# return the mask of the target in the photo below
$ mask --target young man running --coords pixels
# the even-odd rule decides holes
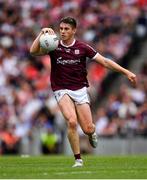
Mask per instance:
[[[29,52],[33,55],[42,55],[49,54],[51,61],[51,86],[61,111],[67,123],[68,131],[68,137],[75,159],[75,163],[72,167],[79,167],[83,166],[83,160],[81,159],[80,150],[79,136],[77,132],[77,124],[79,123],[84,133],[88,136],[90,144],[95,148],[97,147],[97,136],[95,132],[95,125],[93,124],[91,110],[89,104],[89,97],[87,91],[88,83],[87,79],[86,62],[87,57],[94,60],[99,63],[105,67],[119,72],[125,75],[132,83],[136,84],[136,75],[128,70],[122,67],[113,61],[109,59],[104,57],[97,52],[92,47],[85,43],[75,39],[75,36],[77,28],[77,24],[75,19],[71,17],[66,17],[61,20],[59,24],[60,38],[60,42],[57,49],[49,53],[45,52],[45,50],[40,47],[39,40],[40,36],[44,33],[54,34],[53,29],[49,28],[43,28],[32,44]]]

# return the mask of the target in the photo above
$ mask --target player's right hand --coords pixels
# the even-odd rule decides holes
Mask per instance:
[[[42,28],[41,33],[44,34],[46,33],[51,34],[55,34],[54,30],[51,28]]]

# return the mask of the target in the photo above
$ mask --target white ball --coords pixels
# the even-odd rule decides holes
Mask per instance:
[[[51,35],[47,33],[43,34],[42,34],[40,38],[40,45],[41,47],[49,52],[54,50],[58,47],[59,41],[59,40],[56,34]]]

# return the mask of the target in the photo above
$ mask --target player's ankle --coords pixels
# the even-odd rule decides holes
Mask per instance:
[[[81,159],[81,154],[79,152],[78,154],[74,154],[75,160],[77,159]]]

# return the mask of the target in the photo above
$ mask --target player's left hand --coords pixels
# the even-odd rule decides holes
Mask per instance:
[[[138,84],[137,83],[137,78],[135,74],[131,72],[128,72],[127,76],[130,82],[134,85]]]
[[[51,28],[42,28],[41,33],[42,31],[42,34],[48,33],[49,34],[55,34],[54,30]]]

